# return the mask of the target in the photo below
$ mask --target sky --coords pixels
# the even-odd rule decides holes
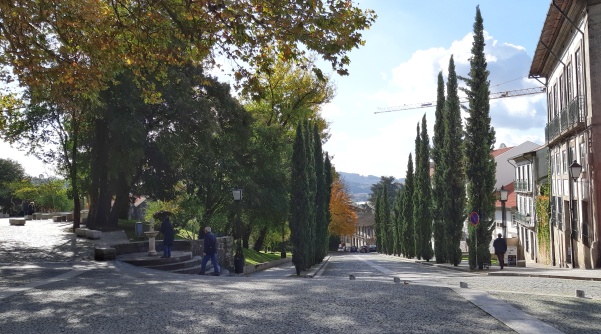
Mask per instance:
[[[378,16],[372,27],[363,33],[366,44],[350,53],[349,76],[332,75],[337,93],[336,97],[322,109],[322,115],[330,124],[330,139],[324,146],[338,171],[365,175],[405,177],[408,155],[413,152],[417,126],[425,113],[428,126],[428,135],[433,136],[434,108],[427,108],[378,113],[383,108],[435,101],[438,74],[441,69],[446,80],[449,58],[453,54],[457,74],[466,76],[468,72],[473,26],[476,8],[479,4],[484,23],[486,42],[485,52],[487,56],[491,93],[541,86],[539,82],[527,78],[533,55],[551,0],[482,0],[478,1],[464,0],[457,1],[443,0],[418,1],[412,0],[362,0],[354,3],[361,8],[373,9]],[[515,146],[527,141],[543,144],[546,119],[546,106],[545,93],[526,96],[491,100],[491,120],[497,136],[495,147],[503,143],[508,146]],[[51,167],[0,140],[0,156],[20,161],[28,175],[55,175]]]
[[[458,76],[467,76],[476,8],[479,4],[484,23],[486,43],[485,49],[488,65],[491,93],[542,86],[538,81],[528,78],[531,62],[551,0],[458,1],[434,0],[427,1],[361,0],[358,7],[374,9],[378,17],[371,29],[363,33],[366,45],[350,54],[351,63],[348,77],[333,76],[338,93],[334,100],[323,108],[322,114],[330,124],[331,137],[323,149],[333,156],[332,162],[338,171],[365,175],[405,177],[409,153],[413,154],[418,123],[425,113],[430,139],[433,135],[434,107],[374,114],[389,107],[436,101],[437,75],[442,69],[445,83],[450,56],[453,55]],[[545,93],[525,96],[491,100],[491,121],[496,133],[496,149],[503,143],[507,146],[516,146],[528,140],[543,145],[546,120],[546,104]]]

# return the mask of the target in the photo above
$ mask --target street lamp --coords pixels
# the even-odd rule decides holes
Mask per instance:
[[[579,177],[582,171],[582,166],[578,163],[575,159],[569,167],[569,172],[570,178],[574,181],[570,183],[570,246],[572,270],[575,266],[574,265],[575,261],[574,256],[574,246],[573,242],[574,236],[575,220],[574,205],[572,199],[573,189],[573,185]]]
[[[244,266],[245,260],[241,244],[241,233],[242,229],[241,218],[241,204],[243,189],[239,188],[232,189],[233,198],[236,203],[237,208],[236,217],[236,232],[238,239],[236,252],[234,258],[234,265],[235,273],[238,274],[244,273]]]
[[[499,195],[502,207],[502,220],[503,238],[506,238],[507,231],[506,224],[506,213],[505,204],[508,198],[508,192],[504,187],[502,184],[500,191],[499,190]]]

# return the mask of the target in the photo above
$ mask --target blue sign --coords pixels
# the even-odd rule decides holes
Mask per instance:
[[[479,221],[479,216],[477,212],[472,212],[470,215],[470,223],[474,226],[478,225]]]

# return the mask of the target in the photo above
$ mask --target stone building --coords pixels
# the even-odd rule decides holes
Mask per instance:
[[[596,93],[601,87],[601,0],[553,0],[550,4],[532,62],[529,76],[540,81],[547,88],[547,103],[546,145],[549,155],[549,169],[551,193],[551,235],[553,264],[562,267],[601,268],[600,240],[601,236],[601,214],[599,206],[601,197],[601,160],[596,158],[601,154],[601,122],[601,94]],[[570,175],[570,166],[575,162],[582,166],[582,172],[577,175]]]

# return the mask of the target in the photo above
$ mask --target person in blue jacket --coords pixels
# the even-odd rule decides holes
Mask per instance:
[[[205,227],[204,232],[204,253],[203,259],[201,264],[201,268],[200,275],[204,275],[205,273],[206,265],[209,259],[213,265],[214,269],[214,274],[212,275],[219,276],[220,274],[220,268],[217,262],[217,258],[216,254],[217,252],[216,237],[211,231],[211,227]]]
[[[161,226],[160,231],[163,235],[163,256],[160,258],[171,258],[171,250],[174,243],[174,230],[172,225],[170,222],[169,217],[167,214],[163,219]]]

